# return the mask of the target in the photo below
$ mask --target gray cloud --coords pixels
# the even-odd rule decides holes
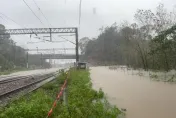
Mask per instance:
[[[161,0],[163,1],[157,0],[82,0],[82,9],[81,24],[80,37],[88,36],[89,37],[96,37],[99,33],[98,29],[102,26],[112,25],[115,22],[120,23],[124,20],[131,22],[133,22],[133,16],[137,9],[150,9],[154,10],[159,2],[161,2],[165,4],[167,8],[172,8],[176,1],[172,0]],[[55,27],[78,27],[78,22],[79,0],[35,0],[40,7],[43,12],[46,16],[51,24]],[[37,8],[32,0],[26,0],[26,1],[46,26],[41,25],[41,24],[35,17],[23,2],[23,0],[0,0],[1,4],[0,5],[0,11],[10,17],[23,26],[28,27],[48,27],[47,22]],[[61,47],[65,44],[65,47],[74,47],[72,44],[68,43],[55,44],[47,43],[35,44],[31,45],[27,45],[26,41],[30,41],[29,37],[24,36],[20,36],[15,38],[19,45],[25,45],[25,47],[32,48],[38,47],[45,48]],[[0,19],[0,23],[4,23],[7,28],[20,28],[19,26],[10,21],[4,21],[4,16],[3,19]],[[93,8],[96,8],[96,14],[93,13]],[[74,40],[74,38],[69,38],[70,40]],[[58,40],[62,40],[59,37]],[[32,39],[35,41],[37,39]]]

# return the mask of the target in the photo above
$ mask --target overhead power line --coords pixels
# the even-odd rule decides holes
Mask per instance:
[[[21,25],[17,22],[8,16],[0,12],[0,14],[4,16],[6,18],[5,20],[2,16],[2,18],[5,22],[7,19],[11,21],[16,24],[22,28],[28,28],[26,27]],[[20,37],[16,35],[16,37],[20,38]],[[28,38],[30,38],[25,35],[24,36]]]
[[[75,45],[77,44],[63,37],[58,35],[58,37],[59,37]]]
[[[25,3],[25,4],[30,10],[38,20],[39,20],[41,24],[45,26],[44,24],[40,19],[30,7],[26,2],[25,0],[22,1]]]
[[[43,16],[47,22],[50,28],[51,26],[52,28],[52,26],[47,18],[44,14],[41,9],[38,5],[35,0],[33,0],[33,1]]]
[[[2,20],[3,21],[7,23],[9,22],[1,16],[0,17]],[[3,24],[3,23],[2,22],[2,24]]]
[[[25,28],[25,27],[21,25],[14,20],[8,16],[2,13],[0,13],[2,15],[5,17],[7,17],[5,18],[13,22],[19,26],[23,28]]]
[[[39,10],[43,16],[46,20],[50,27],[52,27],[52,26],[49,22],[45,15],[44,14],[41,10],[41,9],[35,1],[35,0],[32,1],[34,2],[36,6]],[[42,24],[45,26],[44,24],[40,19],[30,7],[26,2],[27,1],[23,0],[24,2],[28,7],[31,11],[41,23]],[[52,36],[54,39],[56,38]]]
[[[46,20],[48,24],[48,25],[52,27],[51,23],[49,21],[42,11],[41,9],[35,1],[36,0],[33,0],[35,4],[39,10],[42,14],[43,16]],[[40,19],[30,7],[26,2],[25,0],[22,1],[25,3],[25,4],[31,11],[35,16],[41,23],[41,24],[45,26],[44,24]],[[0,13],[1,15],[5,16],[5,17],[13,22],[23,28],[27,28],[23,26],[18,23],[17,22],[6,15],[2,13]],[[61,36],[58,36],[65,40],[70,42],[70,43],[74,44],[76,43],[72,42],[65,38]],[[56,40],[54,36],[53,38]],[[69,35],[68,34],[68,36],[69,36]],[[71,35],[70,34],[70,36],[71,36]],[[62,42],[62,41],[61,40],[61,42]]]
[[[39,6],[36,2],[35,0],[32,1],[34,2],[36,6],[39,10],[47,22],[49,26],[50,27],[54,27],[52,25],[44,14]],[[74,44],[76,43],[72,42],[65,38],[60,36],[61,38]],[[52,37],[56,40],[56,39],[53,35]]]
[[[27,28],[21,25],[17,22],[8,16],[0,12],[0,14],[6,18],[5,20],[2,16],[1,18],[5,21],[8,22],[6,21],[7,19],[11,21],[22,28]],[[18,35],[17,37],[19,37]]]
[[[8,22],[9,19],[11,21],[22,28],[27,28],[23,26],[18,23],[14,20],[8,16],[0,12],[0,13],[2,16],[1,16],[0,16],[4,21]],[[16,37],[20,38],[20,37],[16,35]],[[3,15],[6,19],[3,18],[3,17],[2,18]],[[14,38],[14,37],[13,36],[13,38]],[[27,36],[27,38],[28,38],[28,37]]]
[[[49,27],[54,27],[52,25],[44,14],[39,6],[36,2],[35,0],[33,0],[33,1],[38,9],[41,13],[47,22]],[[53,35],[52,38],[54,38],[56,41],[56,39]]]

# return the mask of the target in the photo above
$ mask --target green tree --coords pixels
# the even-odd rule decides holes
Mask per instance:
[[[0,61],[1,71],[9,70],[14,69],[15,65],[17,67],[22,67],[22,68],[26,67],[26,63],[27,59],[26,58],[26,54],[25,49],[21,47],[16,45],[14,41],[11,39],[10,34],[5,34],[7,35],[0,35]],[[41,66],[41,58],[39,57],[35,57],[34,55],[34,58],[30,58],[29,61],[30,64],[32,65]],[[5,30],[5,26],[1,24],[0,25],[0,33],[3,34]],[[46,62],[44,61],[46,60],[42,60],[43,65],[47,67],[50,67],[50,64]],[[30,57],[31,57],[30,53],[29,56]]]

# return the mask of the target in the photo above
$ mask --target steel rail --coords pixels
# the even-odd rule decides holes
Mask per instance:
[[[27,79],[34,78],[34,76],[37,77],[44,75],[42,74],[38,75],[40,74],[32,74],[32,75],[18,76],[5,77],[0,79],[0,84],[2,84],[10,82],[19,80],[23,79]],[[44,74],[47,75],[49,74]]]
[[[54,74],[50,74],[49,76],[48,73],[46,77],[46,75],[43,75],[41,76],[45,78],[41,79],[38,80],[27,84],[13,89],[8,91],[1,94],[0,95],[0,99],[3,97],[11,94],[19,91],[27,88],[38,83],[43,81],[53,76],[54,76]]]
[[[9,78],[1,80],[0,79],[0,84],[2,84],[15,81],[23,79],[27,79],[31,77],[32,79],[32,76],[18,76],[20,77],[15,77],[11,78],[7,79]]]

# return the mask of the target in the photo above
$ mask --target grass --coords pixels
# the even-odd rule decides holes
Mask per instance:
[[[65,117],[78,118],[116,118],[119,113],[120,115],[120,111],[114,106],[111,106],[106,99],[102,90],[96,91],[93,89],[92,88],[92,84],[90,80],[89,73],[88,71],[80,70],[81,71],[76,71],[72,70],[70,74],[71,79],[69,80],[68,91],[68,110],[69,114]]]
[[[152,78],[158,78],[158,75],[156,74],[149,74],[149,77]]]
[[[64,73],[57,78],[55,79],[57,80],[46,84],[42,87],[34,92],[20,98],[21,99],[16,100],[9,104],[4,108],[1,108],[0,114],[0,118],[45,118],[55,99],[58,92],[59,88],[61,85],[60,83],[63,83],[65,76],[64,78]]]
[[[68,102],[66,105],[62,103],[62,99],[58,102],[56,107],[53,111],[51,118],[116,118],[119,113],[120,115],[120,111],[114,106],[111,106],[106,99],[102,90],[96,91],[92,89],[92,84],[90,80],[89,73],[88,71],[84,70],[76,71],[78,70],[72,70],[71,69],[70,74],[68,81],[68,86],[67,90]],[[25,96],[11,103],[7,106],[6,107],[1,109],[0,112],[0,118],[46,118],[47,114],[51,107],[54,101],[61,86],[64,82],[65,78],[65,74],[63,72],[56,80],[50,83],[48,83],[41,88],[36,91]]]

